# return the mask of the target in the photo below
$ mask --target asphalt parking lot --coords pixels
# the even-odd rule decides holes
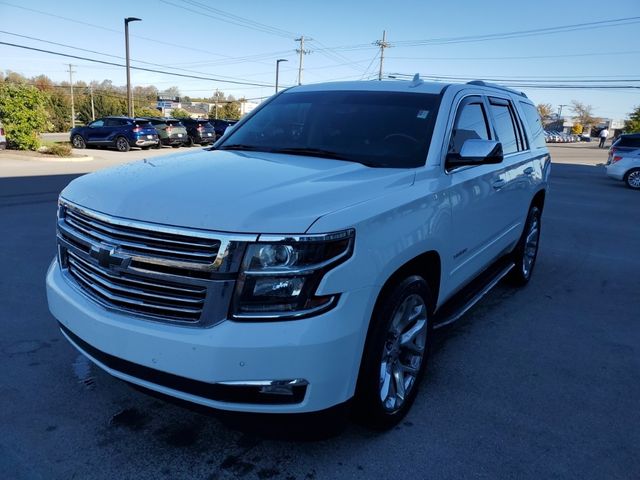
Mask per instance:
[[[427,377],[410,414],[398,428],[382,435],[351,425],[338,437],[314,442],[275,439],[232,428],[212,417],[145,395],[91,366],[64,340],[46,306],[44,275],[55,249],[55,206],[58,192],[79,173],[125,160],[121,153],[111,161],[37,164],[16,160],[0,165],[0,314],[4,330],[0,342],[0,479],[130,478],[210,479],[243,477],[248,479],[419,478],[535,478],[640,479],[640,255],[640,195],[603,176],[606,152],[591,145],[570,144],[550,146],[553,159],[552,186],[544,212],[540,255],[531,284],[521,291],[500,285],[453,326],[440,333]]]

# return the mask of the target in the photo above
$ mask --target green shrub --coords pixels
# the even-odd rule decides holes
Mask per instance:
[[[0,114],[6,133],[8,147],[21,150],[36,150],[40,144],[38,134],[46,130],[48,124],[45,106],[47,99],[47,95],[30,85],[7,83],[0,83]]]
[[[135,110],[135,116],[138,117],[161,117],[163,113],[159,110],[155,108],[149,107],[143,106],[145,107],[136,107]]]
[[[53,143],[45,146],[45,148],[42,153],[53,155],[60,157],[70,157],[72,153],[72,146],[68,143]]]
[[[174,118],[190,118],[190,113],[185,110],[180,108],[176,108],[171,111],[171,116]]]

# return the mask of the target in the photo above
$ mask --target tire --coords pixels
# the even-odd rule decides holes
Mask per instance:
[[[430,320],[433,305],[430,290],[425,280],[417,275],[411,275],[401,280],[386,293],[379,301],[372,316],[361,364],[353,408],[354,419],[367,427],[377,430],[386,430],[392,428],[406,415],[414,401],[422,378],[426,369],[432,336],[433,326]],[[403,385],[404,395],[399,392],[398,385]],[[400,374],[403,380],[398,382]]]
[[[640,190],[640,168],[634,168],[626,173],[624,177],[625,184],[630,188],[634,190]]]
[[[187,147],[192,147],[194,144],[195,143],[193,138],[192,136],[188,136],[186,142],[183,144]]]
[[[160,141],[154,145],[153,148],[156,149],[161,149],[162,147],[162,145]]]
[[[515,265],[506,277],[509,283],[515,286],[525,286],[529,281],[534,269],[539,247],[539,243],[541,228],[541,211],[539,207],[534,205],[529,210],[523,233],[517,245],[512,254]]]
[[[81,149],[85,149],[86,147],[86,142],[82,136],[78,134],[77,134],[73,136],[72,140],[72,144],[73,148]]]
[[[120,136],[116,138],[115,143],[116,149],[121,152],[127,152],[129,151],[131,147],[128,140],[124,137]]]

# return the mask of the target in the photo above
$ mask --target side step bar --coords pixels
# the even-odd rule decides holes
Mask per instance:
[[[491,267],[477,277],[452,298],[439,308],[435,315],[434,322],[435,320],[434,330],[450,324],[456,321],[460,318],[487,294],[500,280],[506,276],[515,265],[513,262],[498,262],[495,266]]]

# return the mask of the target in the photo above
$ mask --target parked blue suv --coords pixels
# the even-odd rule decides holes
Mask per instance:
[[[100,146],[113,147],[122,152],[127,152],[132,147],[139,147],[143,149],[147,149],[157,144],[159,140],[156,130],[148,120],[139,118],[132,118],[120,116],[110,116],[95,120],[86,126],[73,128],[70,133],[70,137],[73,147],[81,149],[90,146]]]

